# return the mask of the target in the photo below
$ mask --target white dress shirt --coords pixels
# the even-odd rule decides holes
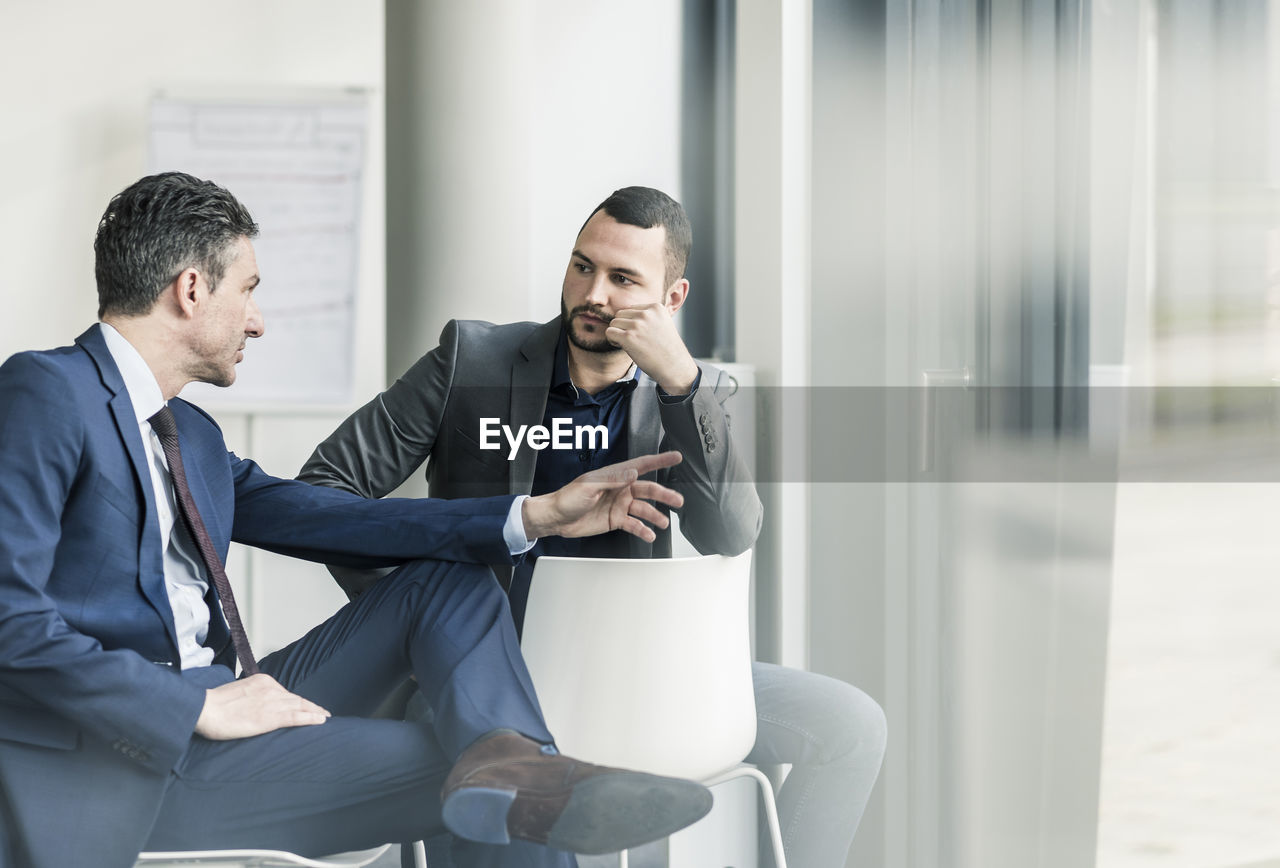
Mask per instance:
[[[208,634],[210,614],[205,598],[208,592],[208,583],[198,549],[178,514],[174,490],[162,445],[147,420],[166,404],[155,376],[137,350],[111,325],[99,323],[108,350],[120,371],[137,419],[141,440],[147,455],[164,548],[163,563],[166,587],[175,625],[181,664],[184,669],[211,665],[215,650],[202,645]]]

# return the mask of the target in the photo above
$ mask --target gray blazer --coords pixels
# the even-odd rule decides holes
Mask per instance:
[[[559,319],[543,324],[524,322],[499,325],[478,321],[451,320],[441,333],[439,345],[420,359],[396,383],[351,415],[312,453],[298,478],[370,497],[384,497],[424,463],[431,497],[456,498],[531,493],[537,452],[523,444],[512,461],[505,439],[500,450],[480,449],[480,418],[495,418],[512,427],[542,425],[560,328]],[[748,467],[734,444],[722,404],[732,392],[730,377],[710,365],[701,365],[700,387],[688,401],[671,404],[658,401],[656,383],[642,372],[630,400],[628,419],[628,458],[675,448],[685,456],[682,464],[659,473],[656,479],[682,493],[685,501],[679,513],[682,532],[700,553],[735,555],[751,547],[762,525],[762,508]],[[654,544],[629,536],[617,557],[669,557],[671,552],[670,530],[659,530]],[[378,574],[334,570],[340,584],[352,596],[365,588]],[[511,566],[495,565],[500,580],[508,584]]]

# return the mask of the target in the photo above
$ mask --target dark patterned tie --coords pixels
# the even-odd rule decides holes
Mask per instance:
[[[219,598],[230,632],[236,655],[245,674],[252,675],[259,671],[240,617],[227,576],[194,502],[189,487],[182,462],[175,419],[168,405],[147,420],[159,438],[168,464],[181,515],[196,545]]]

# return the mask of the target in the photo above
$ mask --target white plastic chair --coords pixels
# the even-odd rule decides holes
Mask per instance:
[[[364,868],[374,862],[390,849],[390,843],[375,848],[332,855],[315,859],[306,858],[284,851],[244,849],[234,850],[178,851],[143,851],[135,862],[135,868],[182,868],[194,865],[220,866],[220,868]],[[416,868],[428,868],[423,841],[416,841],[411,845]]]
[[[136,868],[178,868],[195,865],[216,865],[225,868],[364,868],[378,859],[391,847],[387,844],[376,848],[339,854],[316,859],[307,858],[283,851],[245,849],[233,850],[179,851],[154,851],[141,853],[135,864]],[[426,868],[424,859],[419,868]]]
[[[786,867],[772,786],[763,772],[741,763],[755,742],[756,722],[748,622],[750,551],[736,557],[712,556],[666,559],[608,559],[541,557],[536,564],[524,622],[522,648],[550,731],[563,752],[598,763],[697,780],[709,786],[738,777],[751,777],[760,785],[777,867]],[[619,856],[619,868],[628,868],[625,850]]]

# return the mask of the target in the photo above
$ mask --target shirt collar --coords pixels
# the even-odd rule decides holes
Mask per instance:
[[[568,366],[568,344],[567,331],[562,327],[559,339],[556,346],[551,385],[553,390],[567,388],[575,394],[577,390],[572,381]],[[637,366],[633,362],[624,375],[614,382],[619,383],[637,382]]]
[[[109,353],[119,370],[139,423],[145,422],[165,405],[163,394],[152,371],[134,346],[112,326],[100,321],[99,326]]]

